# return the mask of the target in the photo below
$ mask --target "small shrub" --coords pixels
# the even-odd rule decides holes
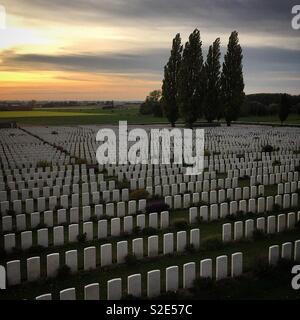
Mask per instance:
[[[273,152],[274,151],[274,147],[270,145],[265,145],[264,147],[263,145],[262,152],[269,153]]]
[[[185,248],[185,252],[186,250],[187,252],[192,254],[196,252],[196,249],[194,245],[192,244],[187,244]]]
[[[153,235],[157,233],[157,230],[155,228],[151,227],[147,227],[143,229],[142,232],[143,235]]]
[[[85,159],[77,158],[75,160],[75,164],[81,165],[82,164],[86,164],[86,160]]]
[[[138,189],[136,190],[135,190],[131,192],[130,193],[129,198],[132,200],[136,200],[147,199],[149,196],[149,192],[144,189]]]
[[[273,211],[275,212],[279,212],[281,210],[281,206],[278,204],[274,204],[273,207]]]
[[[176,291],[177,292],[173,291],[168,291],[163,293],[157,297],[156,296],[156,300],[179,300],[180,298],[180,294]]]
[[[4,248],[0,247],[0,256],[1,258],[5,258],[7,254]]]
[[[129,189],[130,187],[130,182],[126,179],[122,179],[124,180],[120,182],[119,180],[117,183],[117,188],[122,189]]]
[[[251,178],[247,175],[243,175],[245,176],[239,177],[239,180],[245,181],[243,180],[248,180]]]
[[[213,239],[209,239],[204,242],[203,246],[205,249],[206,250],[219,250],[223,248],[224,247],[224,243],[221,240],[216,238],[211,238]]]
[[[207,202],[200,200],[198,203],[199,208],[201,206],[206,206],[209,204]]]
[[[138,261],[136,256],[131,254],[128,254],[125,258],[125,262],[128,266],[132,266],[137,264]]]
[[[207,150],[204,151],[204,156],[210,156],[211,155],[209,151]]]
[[[238,219],[242,219],[244,216],[244,212],[242,211],[238,211],[236,214],[236,218]]]
[[[66,277],[70,276],[71,272],[71,270],[69,266],[65,265],[64,265],[60,267],[57,272],[57,278],[61,278],[62,279]]]
[[[246,212],[246,217],[249,218],[253,218],[255,215],[256,214],[252,212],[248,212],[247,214]]]
[[[39,161],[38,161],[36,166],[39,168],[43,168],[50,167],[51,165],[51,163],[46,160],[41,160]]]
[[[60,152],[64,152],[64,148],[61,146],[56,146],[57,150],[62,151]]]
[[[10,209],[6,211],[7,215],[14,216],[16,215],[16,212],[14,210]]]
[[[160,213],[160,212],[169,210],[169,205],[166,204],[162,201],[154,201],[156,202],[151,202],[147,204],[145,209],[147,213],[153,213],[155,212]]]
[[[91,216],[90,221],[93,222],[97,222],[98,221],[98,217],[96,215],[92,215],[94,216]]]
[[[174,224],[174,226],[177,230],[186,229],[188,226],[188,224],[186,220],[182,219],[177,219],[179,220],[175,220],[173,224]]]
[[[254,229],[252,236],[253,236],[253,240],[261,240],[261,239],[265,238],[266,235],[265,234],[262,230],[256,229],[255,231]]]
[[[204,222],[203,217],[201,216],[197,216],[196,219],[195,218],[197,224],[200,224]]]
[[[275,166],[280,166],[281,164],[281,162],[277,160],[273,161],[272,165]]]
[[[80,233],[77,237],[77,241],[81,243],[82,243],[86,242],[87,238],[87,234],[85,233],[81,234]]]
[[[44,223],[40,222],[37,226],[36,229],[42,229],[47,228],[47,225]]]
[[[255,258],[255,260],[251,269],[253,273],[257,276],[262,277],[269,276],[271,268],[271,267],[268,262],[265,258],[258,256],[260,257]]]
[[[163,200],[162,196],[155,194],[157,195],[153,195],[151,199],[154,200],[158,200],[163,201]]]
[[[54,135],[58,135],[58,132],[56,131],[52,131],[51,134]]]
[[[15,255],[19,255],[18,256],[22,254],[23,252],[23,250],[22,249],[17,247],[13,247],[12,249],[12,253]]]
[[[228,220],[232,221],[236,221],[237,220],[237,216],[233,214],[227,214],[225,218]]]
[[[142,230],[141,229],[139,226],[135,226],[137,227],[134,227],[132,231],[133,235],[140,235]]]
[[[196,278],[193,283],[192,291],[196,293],[199,292],[207,291],[213,288],[215,284],[215,282],[210,278]]]
[[[30,247],[27,251],[28,253],[39,254],[43,253],[45,249],[44,247],[40,245],[38,245]]]

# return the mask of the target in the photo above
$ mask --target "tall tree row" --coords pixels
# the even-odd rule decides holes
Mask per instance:
[[[230,126],[232,121],[237,120],[240,110],[242,104],[244,99],[244,87],[242,59],[243,59],[242,49],[239,43],[238,34],[236,31],[233,31],[230,36],[229,41],[227,48],[227,52],[224,57],[224,61],[222,70],[221,81],[222,97],[222,101],[224,108],[223,110],[225,119],[228,126]]]
[[[188,127],[192,127],[194,123],[202,114],[203,86],[203,67],[202,44],[200,37],[200,33],[198,29],[195,29],[189,37],[189,41],[185,45],[183,52],[180,70],[179,69],[178,94],[178,102],[180,114]]]
[[[179,70],[181,63],[182,48],[180,34],[177,34],[173,40],[173,43],[171,53],[169,60],[164,69],[164,78],[162,88],[162,105],[164,113],[167,118],[173,127],[174,127],[179,115],[177,100],[178,96],[177,92],[178,86],[178,80]]]
[[[164,69],[164,78],[162,88],[162,104],[165,115],[173,127],[180,116],[188,127],[192,127],[195,122],[203,116],[209,123],[224,116],[228,125],[238,118],[239,112],[244,99],[244,86],[242,61],[243,57],[241,46],[240,46],[237,32],[233,31],[230,36],[221,72],[221,63],[220,40],[218,37],[209,48],[206,61],[203,64],[202,43],[199,30],[195,29],[190,36],[183,49],[181,43],[181,39],[179,34],[174,38],[170,57]]]
[[[220,59],[221,55],[220,48],[220,40],[218,37],[210,47],[207,55],[207,59],[204,68],[205,84],[204,97],[204,101],[203,105],[204,115],[205,119],[209,122],[211,122],[216,119],[219,115],[220,111],[220,92],[221,94],[220,81],[221,68]]]
[[[288,96],[286,93],[281,95],[281,99],[279,107],[278,115],[282,125],[286,118],[287,120],[290,110],[290,101]]]

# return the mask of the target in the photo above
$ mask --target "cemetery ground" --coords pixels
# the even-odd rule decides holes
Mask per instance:
[[[31,111],[0,111],[0,122],[15,121],[21,125],[69,125],[107,124],[117,124],[119,120],[127,120],[129,124],[141,124],[164,123],[168,123],[165,117],[156,117],[148,115],[143,115],[139,114],[139,107],[134,106],[124,109],[104,110],[97,108],[86,107],[78,108],[37,108]],[[277,115],[271,116],[258,116],[240,117],[237,122],[275,124],[279,126],[280,122]],[[300,114],[290,114],[285,124],[291,124],[295,125],[300,124]],[[206,122],[205,119],[200,119],[201,122]],[[180,119],[177,123],[181,123]]]
[[[52,292],[54,299],[59,299],[59,292],[65,288],[76,287],[78,294],[76,299],[84,299],[82,288],[83,284],[98,283],[105,283],[113,278],[122,278],[125,284],[128,276],[140,272],[142,276],[142,283],[146,283],[146,272],[157,269],[162,270],[173,265],[178,265],[181,269],[183,264],[193,261],[199,261],[206,258],[215,258],[223,254],[230,255],[236,252],[244,252],[244,269],[245,275],[236,280],[231,279],[217,287],[217,283],[205,284],[196,291],[196,295],[182,289],[178,298],[183,297],[190,299],[207,299],[211,298],[222,299],[299,299],[299,293],[290,287],[290,269],[293,264],[287,264],[287,268],[278,268],[277,273],[267,267],[268,255],[266,248],[274,244],[280,244],[290,241],[295,241],[299,239],[299,230],[278,236],[266,237],[255,241],[251,240],[243,240],[229,244],[222,244],[220,236],[221,227],[225,220],[221,222],[201,225],[202,241],[202,249],[181,254],[175,254],[164,257],[146,258],[142,260],[109,267],[99,267],[95,270],[83,271],[83,256],[79,257],[78,265],[81,271],[76,274],[54,279],[46,279],[46,269],[41,269],[42,280],[13,287],[5,292],[1,299],[33,299],[42,292]],[[54,252],[64,252],[75,248],[80,251],[85,247],[93,245],[99,251],[99,245],[106,242],[90,241],[83,244],[67,245],[62,248],[55,248],[38,253],[43,260],[47,254]],[[35,256],[34,250],[17,256],[23,259]],[[109,242],[112,243],[123,240],[128,240],[133,237],[125,236]],[[105,297],[106,288],[103,284],[100,288],[103,300]],[[165,287],[165,279],[162,275],[161,287]],[[17,257],[12,256],[2,261],[13,260]],[[146,299],[146,289],[144,285],[143,295]],[[117,252],[112,252],[115,260]],[[178,280],[182,284],[182,274]],[[174,294],[168,297],[177,299]],[[161,240],[158,247],[162,248]],[[127,296],[124,289],[124,299]],[[170,229],[164,231],[174,231]],[[252,274],[254,269],[256,273]]]
[[[0,149],[1,164],[0,173],[0,265],[8,266],[8,288],[1,293],[0,299],[32,299],[50,293],[52,299],[63,299],[63,289],[75,290],[77,299],[88,299],[84,287],[93,284],[99,284],[98,293],[93,289],[89,294],[100,299],[140,299],[154,298],[171,299],[300,299],[300,292],[291,288],[291,268],[300,259],[300,188],[299,171],[300,145],[298,128],[242,126],[208,128],[205,146],[205,172],[193,177],[184,175],[186,167],[174,165],[168,166],[99,166],[95,159],[97,126],[58,126],[52,127],[40,126],[1,130]],[[157,270],[161,271],[159,278],[152,283],[148,275]],[[237,253],[242,253],[242,264],[233,259]],[[76,253],[76,268],[70,272],[70,266],[74,269],[74,253]],[[68,299],[74,299],[74,295],[67,295]],[[121,279],[121,287],[115,285]]]

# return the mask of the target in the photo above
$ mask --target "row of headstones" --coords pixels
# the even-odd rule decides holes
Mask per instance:
[[[103,174],[93,175],[88,176],[86,175],[78,176],[80,175],[73,176],[71,171],[70,175],[66,177],[57,177],[54,175],[53,177],[45,179],[31,179],[26,177],[24,181],[18,177],[16,181],[12,180],[12,176],[7,177],[8,180],[7,185],[10,190],[19,190],[26,189],[32,190],[33,188],[37,188],[42,189],[44,186],[53,187],[55,184],[59,186],[75,184],[83,182],[82,190],[86,189],[88,193],[89,187],[83,183],[90,184],[90,190],[97,191],[97,187],[95,188],[96,180],[100,186],[100,191],[111,190],[115,188],[115,181],[113,180],[108,182],[108,188]],[[139,187],[145,186],[145,179],[147,179],[147,184],[150,186],[154,185],[167,184],[186,182],[193,181],[191,182],[213,179],[217,176],[215,173],[204,172],[204,174],[190,176],[181,174],[166,176],[168,175],[162,175],[158,173],[153,176],[146,177],[131,177],[127,179],[129,180],[134,179],[139,181]],[[0,182],[0,190],[6,190],[4,181]],[[124,179],[124,177],[119,177],[118,181],[122,182]]]
[[[161,288],[161,270],[154,270],[147,272],[146,295],[149,298],[154,298],[165,292],[174,292],[181,288],[192,288],[197,277],[198,271],[196,270],[198,263],[192,262],[183,264],[181,273],[179,266],[171,266],[165,269],[165,287]],[[221,280],[229,276],[229,267],[231,270],[230,276],[235,278],[243,274],[243,254],[240,252],[236,252],[231,255],[231,259],[230,263],[227,255],[218,256],[216,259],[215,276],[214,276],[217,281]],[[107,281],[107,289],[106,300],[119,300],[122,298],[124,290],[121,277]],[[135,274],[127,277],[127,288],[126,293],[131,296],[138,297],[142,297],[143,293],[142,276],[141,274]],[[200,261],[199,273],[200,279],[213,278],[213,263],[212,259],[205,259]],[[84,300],[100,300],[99,288],[99,284],[95,283],[84,287]],[[76,288],[70,288],[60,291],[59,300],[76,300]],[[52,294],[43,294],[35,298],[38,300],[52,300]],[[182,274],[182,284],[180,284],[180,277]]]
[[[90,169],[87,173],[85,169],[82,171],[77,170],[42,172],[38,172],[31,174],[29,173],[12,175],[10,174],[6,175],[6,179],[5,179],[8,183],[13,183],[25,181],[31,181],[29,186],[34,183],[45,184],[45,183],[50,184],[54,181],[59,180],[57,181],[66,180],[69,184],[72,180],[76,183],[80,180],[86,182],[103,181],[103,173],[95,174],[94,169]],[[146,171],[119,173],[118,176],[122,180],[125,178],[129,179],[133,178],[137,179],[155,176],[169,176],[178,175],[185,176],[186,167],[177,167],[179,168],[166,170],[162,169],[158,169]],[[205,175],[200,174],[202,177],[209,178],[210,174],[206,172]],[[107,176],[113,176],[113,170],[107,173]],[[4,182],[4,176],[0,176],[0,182]],[[183,173],[180,171],[184,171]]]
[[[115,190],[116,193],[121,191],[115,187],[115,181],[109,181],[109,188],[106,187],[106,182],[100,182],[99,186],[96,182],[91,183],[90,188],[87,183],[84,183],[80,186],[79,184],[67,185],[55,185],[51,187],[47,186],[42,188],[37,188],[16,190],[14,189],[9,191],[9,193],[6,191],[0,191],[0,201],[5,201],[9,200],[12,201],[20,199],[20,200],[24,201],[29,198],[37,199],[37,198],[41,197],[41,192],[43,197],[48,198],[52,196],[70,195],[72,193],[82,193],[95,192],[99,191],[102,193],[106,191],[111,192]]]
[[[282,243],[281,247],[281,251],[280,249],[280,245],[274,245],[269,247],[269,256],[268,254],[269,260],[269,264],[274,266],[278,264],[279,259],[293,260],[296,262],[300,262],[300,240],[298,240],[294,242],[294,244],[291,242]]]
[[[12,208],[15,214],[28,213],[36,212],[35,207],[40,212],[48,210],[53,210],[59,206],[62,208],[67,209],[71,207],[88,206],[91,204],[100,204],[100,196],[99,192],[94,192],[91,197],[90,193],[76,194],[72,194],[71,197],[67,195],[63,195],[59,197],[54,196],[50,196],[48,201],[43,196],[37,199],[26,199],[24,204],[21,200],[14,200],[11,207],[9,201],[4,201],[0,202],[0,211],[2,215],[6,215],[8,210]],[[135,200],[129,200],[129,193],[128,189],[121,189],[121,202],[116,202],[121,206],[127,204],[128,208],[128,211],[134,213],[137,205]],[[145,199],[141,199],[138,206],[139,210],[143,210],[145,206]],[[111,210],[110,206],[114,209],[114,203],[106,203],[107,212]],[[114,198],[117,199],[117,196],[120,195],[119,191],[115,193]],[[105,196],[109,202],[108,198],[110,195],[109,191]]]
[[[123,181],[125,177],[125,179],[129,180],[134,179],[138,180],[139,179],[154,178],[154,184],[163,184],[167,183],[168,184],[184,182],[208,180],[212,179],[216,179],[216,171],[206,171],[196,175],[188,175],[184,173],[178,173],[176,169],[174,172],[152,171],[142,171],[138,173],[134,172],[135,173],[119,173],[115,175],[118,179],[118,181]],[[187,169],[184,166],[183,169]],[[185,171],[187,170],[182,170]]]
[[[68,185],[83,184],[85,183],[90,184],[94,184],[89,188],[95,188],[96,183],[96,187],[95,192],[98,188],[100,191],[107,190],[111,190],[115,188],[115,180],[108,181],[104,181],[104,174],[98,174],[97,176],[93,175],[89,176],[82,176],[80,179],[80,176],[71,176],[64,178],[59,177],[55,178],[51,178],[34,180],[31,179],[19,180],[7,182],[7,186],[9,190],[17,190],[20,192],[24,189],[31,191],[36,188],[41,190],[45,187],[50,187],[59,186],[61,189],[64,185]],[[3,186],[6,190],[4,181],[0,184],[2,192]],[[88,191],[89,189],[85,184],[83,188],[84,188]]]
[[[14,217],[9,215],[5,216],[0,219],[2,233],[8,232],[13,230],[20,231],[28,230],[36,228],[41,225],[45,225],[47,227],[52,227],[55,225],[66,225],[70,224],[79,223],[80,221],[85,222],[92,220],[109,219],[114,217],[114,212],[111,208],[110,204],[107,211],[107,205],[105,211],[103,210],[104,206],[102,205],[96,205],[92,211],[90,206],[86,206],[81,208],[77,207],[73,207],[69,210],[65,209],[57,209],[56,214],[52,211],[36,212],[29,214],[18,214]],[[125,203],[120,202],[117,206],[117,216],[122,218],[125,217],[126,210]],[[133,213],[132,215],[129,215],[127,219],[132,219],[129,217],[136,217]],[[149,218],[158,213],[150,213]]]
[[[22,231],[19,238],[18,234],[12,233],[5,234],[3,237],[4,248],[6,252],[12,252],[15,248],[19,248],[23,250],[27,250],[35,245],[34,244],[33,239],[35,239],[34,235],[36,234],[36,245],[45,247],[49,247],[50,243],[50,239],[52,239],[52,246],[62,246],[66,243],[71,243],[78,242],[78,236],[81,234],[86,234],[86,240],[90,241],[94,240],[94,222],[85,222],[82,226],[82,233],[80,233],[80,224],[71,224],[68,226],[58,226],[53,228],[52,230],[47,228],[39,229],[35,231]],[[116,218],[111,219],[110,224],[110,234],[108,234],[109,227],[108,220],[104,219],[97,222],[97,239],[106,239],[109,235],[112,237],[119,237],[125,234],[132,234],[134,225],[133,216],[126,216],[124,219]],[[142,214],[136,216],[136,226],[143,230],[147,227],[150,228],[158,229],[158,223],[161,229],[166,229],[169,225],[169,213],[166,210],[159,215],[156,213],[150,213],[147,221],[146,216]],[[123,219],[123,224],[120,223]]]
[[[62,171],[63,172],[67,171],[87,173],[87,169],[86,164],[80,164],[82,165],[77,164],[73,165],[68,164],[68,165],[57,166],[55,165],[51,167],[41,167],[35,168],[33,167],[28,169],[28,168],[17,169],[9,170],[11,169],[5,170],[1,170],[0,168],[0,176],[3,175],[16,175],[20,174],[22,175],[29,174],[33,177],[34,173],[40,173],[47,172],[45,173],[57,172]],[[99,170],[103,170],[103,166],[99,164],[98,166]]]
[[[204,191],[200,193],[195,193],[177,194],[173,196],[165,196],[165,203],[169,205],[170,207],[175,209],[188,208],[192,205],[195,205],[201,201],[210,204],[218,204],[222,203],[227,200],[237,201],[242,200],[248,200],[251,198],[256,198],[259,194],[262,198],[264,194],[264,186],[252,186],[251,189],[248,187],[244,187],[243,189],[239,187],[234,189],[222,189],[217,191],[215,190],[208,192]]]
[[[171,187],[171,192],[173,195],[179,193],[177,192],[183,193],[187,190],[192,192],[197,191],[197,192],[215,190],[217,187],[222,188],[232,188],[237,187],[238,183],[238,179],[234,178],[203,180],[198,181],[182,182],[182,179],[177,179],[173,182],[174,179],[170,179],[165,176],[161,177],[155,177],[155,182],[153,186],[151,181],[149,180],[151,183],[145,182],[145,180],[141,178],[137,180],[132,178],[130,181],[130,189],[133,190],[144,188],[151,188],[153,191],[153,188],[160,188],[162,189]]]
[[[41,168],[34,168],[26,169],[28,168],[9,170],[4,170],[0,169],[0,175],[15,175],[20,174],[24,175],[29,173],[32,177],[36,172],[41,174],[44,172],[50,174],[53,172],[59,173],[60,172],[71,172],[75,175],[85,175],[89,174],[94,173],[94,168],[87,168],[86,164],[73,164],[75,165],[67,164],[69,165],[56,166]],[[171,164],[143,164],[129,165],[131,164],[123,165],[112,165],[108,164],[104,165],[99,164],[95,165],[100,172],[104,169],[109,170],[111,175],[116,175],[120,172],[132,172],[136,171],[138,172],[143,171],[166,170],[171,169],[175,170],[178,169],[184,171],[184,167],[178,164],[173,163]]]
[[[272,185],[287,182],[298,182],[299,180],[299,174],[298,170],[293,172],[289,172],[272,174],[268,175],[267,174],[263,175],[251,176],[250,179],[250,185],[261,184],[268,185]]]
[[[191,207],[189,210],[189,223],[196,223],[198,218],[204,221],[211,221],[224,218],[229,214],[234,215],[240,212],[246,213],[248,212],[255,213],[259,213],[272,212],[274,205],[275,204],[284,209],[294,208],[298,208],[298,194],[292,194],[292,201],[289,194],[283,195],[283,202],[282,200],[282,196],[280,195],[275,196],[275,202],[273,196],[268,196],[267,198],[261,197],[257,199],[253,199],[236,201],[226,202],[219,204],[213,204],[209,206],[200,206],[200,208],[196,207]]]
[[[298,192],[296,191],[300,190],[300,181],[296,182],[297,181],[292,181],[294,182],[290,182],[282,183],[278,184],[277,189],[277,194],[282,194],[291,193]]]
[[[184,183],[168,185],[169,184],[157,185],[154,187],[146,187],[146,189],[149,193],[151,195],[155,194],[160,196],[175,195],[179,193],[192,192],[196,191],[197,192],[213,190],[220,188],[230,189],[231,188],[237,188],[238,184],[238,180],[234,178],[233,180],[229,179],[225,179],[211,180],[211,184],[208,180]],[[107,201],[120,201],[121,197],[123,201],[128,201],[128,189],[114,189],[115,187],[114,181],[110,181],[109,189],[105,189],[101,187],[102,182],[100,182],[100,192],[97,191],[98,187],[96,182],[91,184],[91,188],[84,184],[81,189],[78,184],[72,184],[72,196],[75,194],[79,194],[80,190],[85,202],[84,205],[88,205],[90,200],[95,204],[99,203],[100,200]],[[43,201],[42,198],[47,199],[54,199],[51,197],[63,197],[63,202],[66,203],[66,196],[70,196],[71,192],[71,189],[69,185],[59,186],[57,185],[52,188],[48,187],[43,187],[43,196],[41,197],[39,188],[33,188],[31,193],[28,189],[22,189],[20,200],[19,197],[19,192],[16,190],[11,190],[9,199],[11,202],[18,201],[26,201],[31,199]],[[8,201],[7,191],[0,191],[0,202]],[[142,184],[141,188],[145,188]],[[29,198],[31,194],[32,198]],[[106,182],[104,182],[105,187]]]
[[[295,165],[287,166],[279,166],[252,168],[248,168],[249,165],[245,165],[244,168],[240,168],[232,170],[231,166],[227,166],[219,165],[221,166],[213,165],[208,166],[204,166],[204,168],[208,168],[208,172],[203,172],[205,173],[197,176],[197,180],[209,179],[209,172],[214,173],[214,172],[227,173],[229,178],[237,178],[242,177],[246,175],[248,176],[252,176],[275,175],[273,176],[279,175],[283,176],[283,180],[285,178],[287,173],[295,171]],[[135,179],[139,179],[154,176],[165,176],[164,172],[160,172],[158,171],[153,175],[151,170],[146,176],[145,172],[129,174],[118,173],[118,180],[120,181],[125,178],[128,180]],[[172,177],[172,175],[165,175],[168,177]],[[184,174],[180,174],[184,177],[187,176]],[[271,183],[274,178],[271,177]],[[214,174],[210,177],[213,178]]]
[[[273,175],[280,174],[281,174],[295,171],[295,167],[294,165],[268,166],[249,168],[250,164],[246,163],[244,165],[235,169],[226,171],[228,173],[228,177],[231,178],[238,177],[242,177],[246,175],[249,176],[259,176],[268,175],[275,174]],[[213,170],[219,170],[214,167],[209,169]]]
[[[254,219],[249,219],[245,221],[237,221],[233,223],[226,223],[222,225],[222,238],[223,242],[231,242],[232,240],[237,241],[245,237],[247,239],[252,238],[254,230],[259,230],[264,233],[271,234],[283,232],[289,230],[294,229],[297,221],[300,221],[300,211],[296,216],[296,213],[292,212],[287,214],[279,214],[277,217],[277,224],[276,221],[276,216],[260,217],[256,219],[256,224]]]
[[[113,245],[110,243],[104,244],[100,246],[100,265],[101,267],[113,265],[114,263],[121,264],[126,262],[126,258],[129,254],[133,255],[138,259],[144,259],[144,238],[137,238],[132,240],[131,253],[129,250],[128,241],[120,241],[116,243],[116,261],[113,261]],[[41,271],[44,267],[41,263],[41,257],[37,256],[26,259],[26,278],[23,280],[21,276],[21,266],[24,262],[20,260],[7,261],[8,285],[13,285],[18,284],[22,281],[36,281],[42,278]],[[174,251],[174,233],[168,233],[163,235],[163,248],[162,255],[168,255],[176,253],[181,253],[185,251],[188,243],[186,231],[179,231],[176,235],[176,251]],[[83,249],[83,270],[87,271],[92,270],[97,268],[97,249],[94,245]],[[46,277],[48,278],[57,276],[58,271],[61,266],[60,261],[60,253],[54,253],[46,255]],[[71,250],[64,253],[66,264],[74,274],[78,271],[78,256],[82,253],[78,253],[78,250]],[[150,236],[147,240],[147,257],[155,257],[159,256],[159,236]],[[200,229],[192,229],[190,231],[189,244],[198,249],[200,245]]]
[[[102,174],[100,173],[96,175],[94,168],[86,169],[81,170],[77,169],[58,170],[57,168],[49,168],[48,166],[44,172],[42,167],[37,167],[35,171],[33,167],[28,173],[27,170],[28,169],[22,170],[22,173],[18,172],[10,172],[7,170],[3,174],[2,179],[5,175],[7,182],[15,182],[25,180],[31,180],[36,181],[41,180],[45,181],[48,179],[56,180],[54,179],[63,179],[77,177],[89,180],[92,176],[95,180],[95,175],[97,176]]]
[[[162,196],[182,194],[188,192],[204,192],[213,191],[218,188],[222,188],[229,189],[238,187],[238,181],[236,178],[232,179],[226,178],[227,179],[209,180],[168,185],[169,184],[159,185],[152,187],[146,187],[146,189],[150,195],[158,195]],[[97,183],[91,183],[90,188],[88,184],[84,183],[80,189],[79,184],[72,184],[72,194],[79,194],[80,190],[84,198],[88,198],[87,194],[92,194],[92,200],[94,204],[99,203],[100,199],[107,202],[112,201],[120,201],[121,198],[126,201],[128,190],[126,189],[115,189],[115,181],[109,181],[109,186],[106,190],[106,182],[100,182],[100,191],[99,193]],[[22,189],[20,200],[18,190],[11,190],[9,198],[8,200],[7,191],[0,191],[0,202],[8,201],[13,202],[18,200],[20,201],[24,201],[32,199],[41,201],[49,199],[52,197],[70,196],[71,192],[71,189],[69,185],[57,186],[51,187],[43,187],[43,196],[41,197],[39,188],[33,188],[31,193],[28,189]],[[251,190],[255,190],[256,186],[252,186]],[[295,182],[292,187],[296,188]],[[259,194],[263,193],[261,189]],[[66,203],[65,197],[64,198],[64,203]],[[45,205],[40,204],[45,208]],[[141,188],[145,187],[143,184]],[[291,191],[291,188],[287,190]]]

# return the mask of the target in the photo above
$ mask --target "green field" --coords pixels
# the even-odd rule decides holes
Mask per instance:
[[[131,124],[167,123],[167,119],[162,117],[157,117],[141,115],[139,113],[138,107],[130,107],[132,108],[120,110],[118,109],[112,110],[108,110],[85,108],[69,108],[37,109],[30,111],[0,111],[0,122],[15,121],[20,125],[77,125],[100,124],[116,124],[121,120],[126,120]],[[256,117],[252,117],[243,117],[239,118],[238,122],[255,122],[273,124],[281,124],[277,116],[266,116]],[[291,114],[285,124],[300,124],[300,115],[296,114]]]
[[[18,124],[23,125],[77,125],[100,124],[116,124],[121,120],[126,120],[130,123],[141,123],[159,123],[167,121],[163,118],[157,118],[150,116],[143,116],[138,113],[138,108],[134,108],[119,110],[83,109],[67,109],[63,108],[61,109],[36,109],[32,111],[4,111],[0,112],[0,122],[9,121],[17,121]]]

